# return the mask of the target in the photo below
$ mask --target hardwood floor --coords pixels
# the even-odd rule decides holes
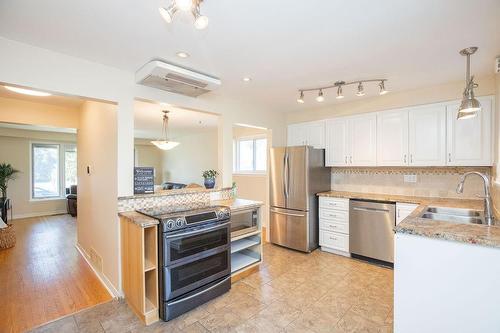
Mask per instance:
[[[112,298],[75,247],[76,241],[76,219],[68,215],[59,215],[55,216],[13,220],[16,232],[17,243],[14,248],[0,251],[0,332],[24,332],[34,327],[91,306],[111,300]]]

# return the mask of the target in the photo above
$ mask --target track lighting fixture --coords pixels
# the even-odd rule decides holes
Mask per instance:
[[[315,88],[299,89],[300,96],[297,100],[298,103],[302,104],[305,102],[304,97],[304,92],[318,91],[318,95],[315,100],[322,103],[325,99],[323,94],[323,90],[333,88],[337,88],[337,93],[336,98],[340,99],[344,98],[342,87],[345,86],[357,84],[357,90],[356,95],[361,97],[365,95],[364,87],[363,84],[369,82],[379,82],[379,86],[380,90],[378,94],[383,95],[389,92],[385,87],[385,82],[388,79],[370,79],[368,80],[354,81],[350,82],[340,81],[336,81],[333,85]]]
[[[470,76],[470,56],[476,52],[478,48],[476,47],[470,47],[460,51],[459,53],[467,58],[466,63],[466,86],[463,93],[463,98],[456,118],[462,120],[472,118],[477,116],[477,112],[481,111],[481,106],[479,101],[475,98],[473,89],[478,86],[474,81],[474,76]]]
[[[344,97],[342,91],[342,87],[343,86],[339,85],[337,90],[337,94],[336,98],[339,99],[345,98]]]
[[[324,100],[323,92],[320,88],[317,98],[316,96],[316,101],[319,102],[323,102]]]
[[[195,28],[200,30],[205,29],[208,25],[208,17],[201,14],[200,9],[200,5],[204,0],[172,0],[172,3],[167,7],[160,7],[159,10],[161,16],[167,23],[171,23],[173,19],[174,14],[180,10],[186,12],[190,11],[192,14],[195,20],[194,22]]]
[[[304,102],[304,95],[303,91],[300,91],[300,95],[298,99],[297,100],[298,103],[303,104]]]
[[[356,96],[359,96],[360,97],[365,95],[364,89],[362,83],[363,82],[359,82],[357,90]]]

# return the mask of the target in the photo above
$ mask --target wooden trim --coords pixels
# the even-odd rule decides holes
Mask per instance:
[[[245,269],[241,271],[236,273],[232,276],[231,277],[231,283],[234,283],[242,279],[243,279],[252,274],[259,271],[260,269],[260,262],[255,264],[249,268],[245,268]]]

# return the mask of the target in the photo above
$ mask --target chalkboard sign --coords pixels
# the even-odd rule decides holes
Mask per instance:
[[[134,194],[145,194],[154,193],[154,167],[134,167]]]

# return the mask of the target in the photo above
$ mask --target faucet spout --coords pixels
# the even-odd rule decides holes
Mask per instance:
[[[490,192],[490,185],[488,177],[484,174],[476,171],[470,171],[472,172],[467,172],[463,174],[457,187],[456,192],[460,194],[463,193],[463,189],[466,178],[471,175],[476,175],[482,178],[484,187],[485,196],[483,197],[484,201],[484,212],[485,220],[486,224],[490,226],[494,224],[494,217],[492,211],[492,206]]]

